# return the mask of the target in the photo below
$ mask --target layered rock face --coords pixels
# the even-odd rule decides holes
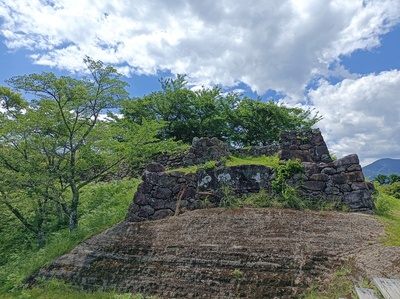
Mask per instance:
[[[328,278],[341,265],[357,256],[367,255],[383,235],[383,229],[379,221],[370,216],[359,214],[324,212],[309,212],[273,209],[206,209],[188,212],[177,217],[172,217],[156,221],[138,222],[134,223],[125,221],[106,231],[89,239],[69,253],[59,258],[38,272],[35,279],[53,277],[71,282],[90,290],[105,289],[115,289],[121,292],[140,293],[169,298],[299,298],[300,294],[313,283],[318,283]],[[377,273],[385,273],[389,268],[393,273],[394,265],[386,265],[388,269],[384,268],[382,263],[374,268]]]

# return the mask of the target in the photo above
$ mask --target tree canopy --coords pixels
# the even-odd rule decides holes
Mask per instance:
[[[192,90],[187,87],[185,76],[180,75],[175,79],[169,78],[160,80],[162,90],[134,100],[125,102],[121,111],[125,118],[134,123],[141,124],[144,120],[161,121],[165,123],[164,129],[160,131],[160,138],[172,138],[189,144],[194,137],[215,137],[227,140],[239,146],[264,145],[278,140],[281,130],[292,130],[309,128],[321,119],[311,111],[279,105],[272,101],[266,103],[259,100],[253,100],[239,94],[234,93],[224,94],[219,87],[207,88]]]
[[[2,201],[19,220],[30,230],[38,235],[40,246],[44,245],[45,226],[54,211],[58,210],[59,221],[62,222],[62,214],[67,216],[70,229],[76,229],[78,224],[79,189],[107,172],[124,158],[116,152],[112,152],[113,139],[105,140],[110,127],[108,123],[100,120],[100,114],[109,109],[119,107],[119,102],[129,97],[125,89],[126,83],[122,81],[114,68],[106,66],[87,57],[85,61],[90,75],[79,80],[68,77],[57,77],[52,73],[33,74],[14,77],[7,81],[13,90],[3,86],[0,90],[1,108],[0,119],[2,125],[0,131],[0,175],[3,183],[0,190]],[[33,100],[28,101],[12,90],[34,95]]]

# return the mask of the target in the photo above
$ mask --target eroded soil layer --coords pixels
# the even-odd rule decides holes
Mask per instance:
[[[122,292],[140,293],[168,298],[297,298],[299,294],[312,284],[324,280],[346,262],[352,261],[362,268],[375,258],[379,259],[387,250],[380,245],[380,240],[384,234],[383,228],[380,222],[371,216],[351,213],[297,211],[278,209],[209,209],[194,211],[175,217],[149,222],[130,223],[123,222],[89,239],[69,253],[59,258],[38,272],[36,277],[56,277],[93,290],[100,289],[116,289]],[[377,261],[373,268],[374,274],[383,274],[399,275],[399,269],[392,270],[400,261],[400,251],[398,247],[388,250],[398,252],[385,264]]]

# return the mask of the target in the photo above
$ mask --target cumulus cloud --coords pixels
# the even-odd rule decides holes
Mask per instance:
[[[191,84],[208,86],[215,84],[235,88],[242,82],[261,95],[269,89],[283,95],[285,100],[293,105],[310,101],[325,119],[319,124],[331,149],[339,156],[349,153],[362,153],[364,160],[384,156],[394,157],[400,149],[398,115],[399,74],[396,70],[364,76],[349,73],[340,63],[341,57],[352,54],[355,50],[369,50],[380,45],[380,37],[400,22],[400,0],[238,0],[234,1],[226,0],[125,1],[121,0],[0,0],[0,34],[4,37],[7,47],[12,50],[27,49],[31,51],[31,58],[36,64],[49,66],[78,73],[84,69],[83,59],[85,55],[115,66],[126,76],[137,74],[155,74],[159,71],[168,71],[173,74],[186,73]],[[332,76],[345,80],[333,86],[323,79]],[[309,86],[317,86],[308,93]]]
[[[348,154],[358,153],[364,165],[379,158],[385,157],[400,158],[400,102],[399,98],[400,90],[400,70],[393,70],[376,74],[372,74],[356,79],[346,79],[335,85],[331,85],[324,80],[317,89],[309,92],[309,97],[312,101],[313,106],[325,117],[319,124],[330,150],[341,157]]]
[[[123,67],[124,74],[154,74],[159,70],[169,70],[173,73],[186,73],[194,81],[209,84],[216,83],[231,87],[242,81],[260,94],[270,89],[293,96],[301,96],[307,83],[316,75],[326,73],[328,66],[342,55],[351,54],[354,50],[372,48],[379,44],[379,36],[384,33],[400,19],[400,3],[396,0],[353,0],[332,0],[328,1],[314,0],[251,1],[247,0],[195,1],[184,0],[170,1],[156,0],[151,2],[143,0],[134,1],[46,0],[1,0],[0,5],[0,16],[3,20],[0,33],[6,38],[7,46],[12,49],[27,48],[33,51],[32,58],[36,63],[74,71],[82,69],[82,57],[86,55]]]

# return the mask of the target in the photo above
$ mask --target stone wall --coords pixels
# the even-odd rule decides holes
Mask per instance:
[[[203,164],[209,161],[217,161],[224,157],[229,157],[229,152],[228,145],[224,142],[216,138],[199,138],[195,137],[192,142],[192,144],[189,148],[187,152],[175,153],[170,154],[166,153],[161,154],[156,158],[156,162],[161,164],[168,169],[172,169],[177,168],[202,164]]]
[[[272,168],[260,165],[244,165],[232,167],[222,167],[211,170],[199,169],[196,174],[187,174],[177,171],[165,172],[163,166],[155,163],[151,163],[147,167],[142,176],[143,182],[139,185],[126,217],[126,221],[137,222],[147,220],[158,220],[166,217],[183,213],[189,210],[194,210],[206,207],[216,207],[220,205],[220,201],[225,197],[223,186],[229,186],[231,190],[238,195],[258,192],[262,189],[270,189],[270,184],[272,172]]]
[[[195,174],[187,174],[177,171],[167,173],[161,164],[151,163],[146,168],[142,176],[143,181],[138,187],[138,189],[134,196],[133,202],[130,207],[126,217],[126,221],[136,222],[146,220],[156,220],[168,217],[189,210],[197,209],[201,207],[200,203],[196,198],[197,179]]]
[[[230,149],[230,153],[237,156],[244,156],[259,157],[264,155],[267,156],[271,156],[279,152],[279,145],[276,143],[271,143],[271,144],[264,146],[253,146],[246,148],[234,148]]]
[[[143,182],[139,186],[125,220],[134,222],[148,220],[155,220],[182,213],[188,210],[193,210],[208,207],[217,207],[224,198],[226,191],[226,186],[237,196],[262,190],[273,196],[271,185],[274,178],[274,170],[270,167],[259,165],[242,165],[231,167],[222,166],[211,169],[199,169],[196,174],[186,174],[177,171],[167,172],[161,164],[150,163],[142,175]],[[305,174],[298,174],[287,180],[288,184],[296,187],[300,195],[310,200],[327,202],[339,208],[347,207],[348,210],[354,212],[373,213],[373,202],[372,195],[375,191],[373,184],[366,182],[356,153],[333,162],[320,131],[317,129],[282,133],[279,142],[279,156],[281,160],[299,159],[305,169]],[[211,160],[219,160],[223,157],[227,157],[229,153],[227,145],[215,138],[195,138],[189,152],[183,155],[182,164],[187,165],[201,164]],[[166,166],[173,166],[171,157]]]
[[[373,205],[372,195],[375,191],[373,184],[369,182],[366,182],[357,155],[353,154],[329,163],[325,163],[303,162],[302,164],[306,171],[303,177],[297,182],[300,187],[300,192],[305,196],[316,201],[321,200],[327,202],[336,203],[340,206],[347,206],[350,211],[368,213],[372,213]]]
[[[323,162],[327,163],[332,162],[332,160],[329,154],[329,151],[326,145],[319,129],[312,129],[314,130],[291,131],[281,132],[280,136],[279,145],[280,152],[279,153],[279,158],[282,160],[298,159],[303,162]]]
[[[217,207],[225,196],[224,189],[226,185],[236,196],[251,193],[257,193],[262,189],[273,196],[271,186],[275,171],[270,167],[259,165],[242,165],[231,167],[220,167],[208,170],[199,169],[196,174],[185,174],[181,172],[165,172],[162,166],[158,164],[149,164],[142,177],[143,181],[139,186],[125,220],[134,222],[148,220],[155,220],[182,213],[188,210],[193,210],[208,207]],[[339,208],[346,206],[348,210],[354,212],[373,213],[373,201],[371,196],[375,192],[372,184],[365,181],[357,155],[353,154],[329,163],[302,162],[306,172],[302,175],[298,174],[288,180],[288,183],[297,186],[300,194],[308,199],[327,202]]]
[[[228,144],[215,138],[194,138],[191,147],[185,152],[167,153],[163,153],[158,156],[155,161],[161,164],[167,169],[171,169],[202,164],[211,161],[218,161],[231,155],[259,157],[264,155],[269,156],[279,153],[280,160],[299,159],[303,162],[323,162],[327,163],[332,161],[327,147],[319,129],[309,129],[311,130],[293,131],[286,131],[281,133],[279,143],[274,142],[265,146],[253,146],[246,148],[229,148]]]

